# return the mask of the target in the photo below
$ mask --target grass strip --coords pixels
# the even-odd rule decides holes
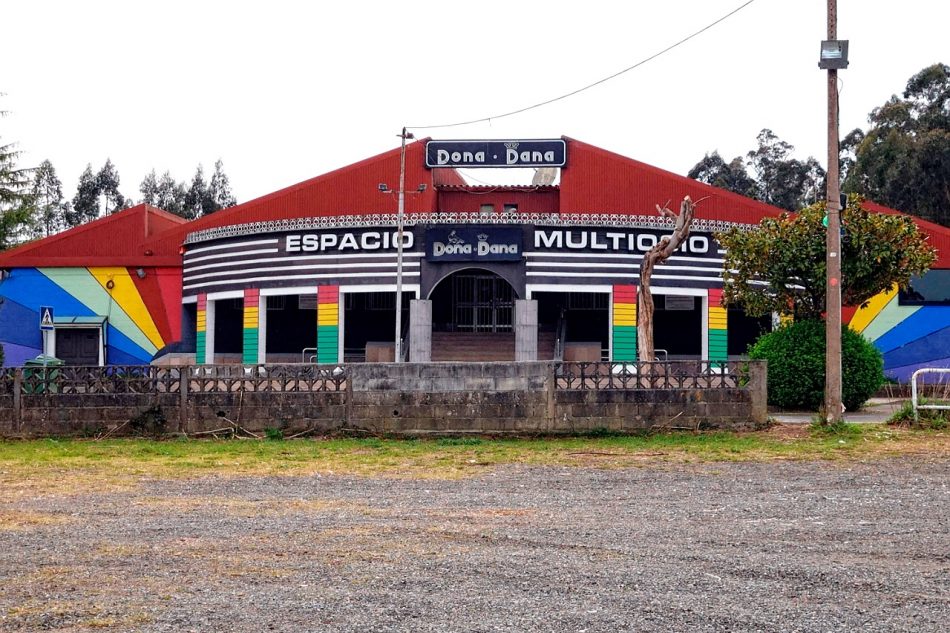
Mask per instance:
[[[863,459],[910,454],[950,455],[950,433],[945,429],[909,429],[883,425],[847,425],[831,430],[801,425],[780,425],[758,432],[672,432],[632,436],[601,433],[588,436],[534,438],[492,438],[468,437],[432,439],[330,438],[287,440],[178,440],[114,439],[106,440],[56,439],[0,442],[0,483],[9,494],[42,489],[67,493],[72,489],[136,487],[143,479],[173,479],[213,476],[304,475],[317,474],[409,478],[455,478],[479,475],[487,468],[512,464],[609,468],[634,467],[653,464],[740,461]]]

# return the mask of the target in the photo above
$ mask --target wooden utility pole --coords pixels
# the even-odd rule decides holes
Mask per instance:
[[[826,295],[826,370],[825,393],[825,418],[827,423],[842,421],[841,318],[841,255],[840,251],[841,233],[840,202],[837,68],[828,68],[827,84],[828,102],[827,121],[828,143],[828,156],[826,210],[827,214],[826,256],[827,272]],[[828,0],[827,17],[827,40],[832,41],[837,40],[837,0]]]

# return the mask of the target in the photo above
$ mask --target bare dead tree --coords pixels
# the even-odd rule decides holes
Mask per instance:
[[[637,311],[637,346],[638,356],[641,361],[651,361],[655,358],[653,321],[654,313],[654,303],[650,287],[651,279],[655,265],[664,263],[675,252],[688,236],[697,203],[693,203],[688,195],[682,201],[679,216],[665,206],[656,205],[657,210],[661,216],[668,217],[675,221],[674,232],[669,236],[665,236],[644,255],[640,269],[639,309]]]

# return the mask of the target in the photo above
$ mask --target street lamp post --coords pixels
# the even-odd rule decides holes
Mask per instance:
[[[394,362],[402,362],[402,296],[403,274],[403,244],[405,200],[405,175],[406,141],[415,137],[403,127],[401,135],[400,169],[397,212],[397,254],[395,320],[395,347]]]

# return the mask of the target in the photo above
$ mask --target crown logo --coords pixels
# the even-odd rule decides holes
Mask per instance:
[[[504,145],[507,149],[517,150],[518,147],[520,143],[516,141],[512,142],[505,142]]]

